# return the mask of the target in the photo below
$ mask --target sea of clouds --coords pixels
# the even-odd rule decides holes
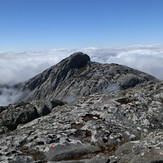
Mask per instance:
[[[4,52],[0,52],[0,85],[12,85],[20,82],[24,82],[30,78],[43,71],[51,66],[56,64],[64,58],[70,55],[75,52],[79,52],[80,51],[89,55],[92,61],[103,63],[116,63],[124,65],[143,71],[152,75],[156,77],[161,80],[163,80],[163,45],[150,45],[142,46],[138,45],[136,46],[125,47],[111,48],[96,48],[92,47],[88,48],[68,49],[54,49],[50,50],[32,51],[23,51],[15,52],[17,51]],[[10,91],[10,89],[6,90],[3,86],[4,94],[1,89],[0,102],[0,106],[5,98],[6,92]],[[11,97],[6,97],[12,100],[13,95],[14,93],[12,89]],[[8,104],[7,99],[5,104]]]

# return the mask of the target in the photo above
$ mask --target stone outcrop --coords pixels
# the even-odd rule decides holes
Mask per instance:
[[[124,66],[116,64],[103,64],[91,62],[89,56],[80,52],[73,54],[56,65],[46,70],[42,73],[30,79],[21,89],[22,91],[29,90],[31,91],[27,95],[23,100],[30,101],[35,99],[39,99],[50,98],[51,100],[56,99],[65,101],[70,102],[82,97],[99,92],[108,92],[113,90],[126,89],[134,86],[141,83],[149,81],[159,81],[155,77],[131,68]]]
[[[16,129],[18,125],[27,123],[41,116],[47,115],[47,114],[51,112],[54,107],[64,105],[65,103],[61,101],[55,100],[51,101],[45,100],[34,100],[36,101],[28,102],[23,102],[9,105],[5,107],[0,107],[0,134],[7,133],[5,132],[11,131]]]
[[[18,125],[16,129],[10,132],[5,133],[0,136],[0,162],[41,162],[74,163],[72,162],[93,163],[99,162],[106,163],[116,163],[127,162],[131,163],[138,162],[152,163],[163,162],[163,100],[163,82],[148,82],[134,88],[106,93],[98,93],[85,97],[79,99],[71,103],[56,107],[47,115],[38,118],[25,124]],[[4,109],[1,113],[5,111]]]

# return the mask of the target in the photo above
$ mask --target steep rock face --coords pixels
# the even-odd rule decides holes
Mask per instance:
[[[145,73],[132,69],[128,67],[116,64],[103,64],[91,62],[89,56],[80,52],[73,54],[56,65],[46,70],[42,73],[31,79],[20,89],[23,90],[31,90],[24,100],[42,99],[46,98],[63,100],[69,102],[73,101],[78,98],[99,92],[108,92],[114,90],[122,89],[126,89],[147,81],[157,81],[157,79]]]
[[[66,163],[71,162],[94,163],[99,161],[105,163],[109,162],[114,163],[128,162],[131,163],[137,162],[137,157],[139,162],[145,162],[154,163],[163,161],[163,143],[162,145],[163,136],[163,82],[152,83],[152,82],[135,87],[135,88],[107,93],[98,93],[80,99],[76,101],[53,109],[51,113],[45,116],[36,119],[26,124],[19,125],[16,130],[0,136],[0,161],[31,162],[40,161],[45,162],[50,161]]]
[[[87,65],[87,64],[90,60],[89,56],[80,52],[72,54],[70,57],[69,57],[63,60],[58,64],[46,70],[42,73],[29,80],[21,90],[31,90],[32,92],[28,95],[26,99],[28,100],[39,99],[43,99],[53,92],[55,89],[65,81],[71,78],[76,71],[81,68]]]

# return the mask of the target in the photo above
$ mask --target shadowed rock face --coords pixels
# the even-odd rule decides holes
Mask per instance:
[[[66,104],[61,101],[55,100],[51,101],[47,100],[34,100],[36,101],[28,102],[24,102],[13,104],[3,107],[0,108],[0,134],[7,133],[5,132],[11,131],[16,129],[18,125],[24,124],[29,122],[41,116],[45,116],[45,115],[49,114],[54,107],[63,105]]]
[[[29,100],[49,98],[52,99],[57,99],[69,102],[73,101],[78,98],[99,92],[106,92],[133,87],[138,84],[148,81],[156,81],[158,80],[154,77],[145,73],[132,69],[128,67],[116,64],[103,64],[91,62],[89,56],[80,52],[73,54],[56,65],[46,70],[42,73],[29,80],[20,90],[30,90],[31,92],[26,96],[24,100],[31,101]]]

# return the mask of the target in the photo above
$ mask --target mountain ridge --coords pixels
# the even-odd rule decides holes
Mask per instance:
[[[115,64],[102,64],[90,61],[90,57],[88,55],[81,52],[77,52],[66,58],[57,64],[51,67],[43,72],[32,78],[20,89],[23,91],[27,89],[31,91],[25,99],[26,101],[42,99],[44,98],[57,99],[70,102],[67,98],[74,99],[89,95],[94,93],[106,91],[113,84],[117,90],[120,89],[126,89],[147,81],[159,81],[156,78],[143,72],[130,68],[126,66]]]
[[[126,162],[131,163],[163,163],[163,81],[159,81],[154,77],[140,71],[132,69],[128,67],[116,64],[103,64],[91,62],[88,55],[81,53],[75,53],[54,66],[48,69],[29,80],[20,90],[24,91],[28,91],[28,96],[25,96],[24,102],[20,102],[0,107],[0,162],[29,163],[98,163],[122,163]],[[68,103],[63,102],[55,99],[66,99],[67,95],[71,98],[76,96],[73,100]],[[84,56],[84,60],[80,59]],[[96,89],[93,91],[94,85]],[[77,58],[77,63],[74,57]],[[78,95],[79,99],[76,99]]]

